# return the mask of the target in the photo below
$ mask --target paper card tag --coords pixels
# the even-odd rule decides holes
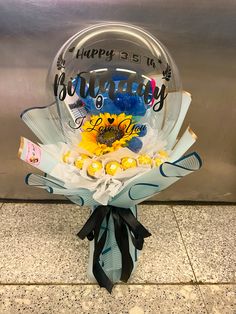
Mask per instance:
[[[41,148],[37,145],[29,141],[27,142],[26,153],[25,160],[26,162],[35,166],[38,166],[40,164],[41,160]]]
[[[57,158],[56,158],[50,154],[42,147],[36,144],[25,138],[21,137],[21,141],[19,150],[18,155],[18,157],[22,160],[35,167],[49,174],[54,168],[58,162],[59,162]]]

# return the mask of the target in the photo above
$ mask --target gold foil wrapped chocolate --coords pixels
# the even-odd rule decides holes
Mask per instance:
[[[103,166],[101,162],[99,161],[94,161],[88,166],[87,171],[88,175],[92,177],[94,177],[98,171],[102,170]]]
[[[122,168],[120,163],[116,161],[111,161],[107,163],[105,167],[105,170],[106,174],[112,175],[113,176],[122,171]]]
[[[69,164],[73,163],[73,158],[71,156],[71,151],[67,151],[67,152],[63,154],[62,158],[63,162]]]
[[[137,163],[136,159],[129,157],[123,157],[121,160],[121,164],[123,169],[126,170],[130,168],[133,168],[137,167]]]
[[[163,162],[163,160],[157,157],[158,158],[154,158],[154,166],[159,167]]]
[[[80,155],[76,157],[74,163],[75,167],[79,168],[77,169],[82,169],[83,165],[85,160],[89,159],[89,156],[85,154],[80,154]]]
[[[158,157],[163,159],[167,159],[169,155],[168,154],[166,151],[162,150],[158,151],[157,155]]]
[[[152,164],[152,160],[150,156],[145,154],[141,154],[143,155],[139,155],[137,159],[138,160],[138,164],[141,166],[150,166],[151,168]]]
[[[168,160],[169,155],[167,151],[161,150],[159,152],[158,150],[156,157],[154,159],[154,166],[158,167],[163,163]]]

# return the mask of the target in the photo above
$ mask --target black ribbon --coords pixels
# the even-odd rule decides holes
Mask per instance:
[[[144,241],[144,238],[148,237],[151,235],[147,229],[137,220],[130,209],[116,207],[108,205],[104,206],[101,205],[96,207],[87,221],[77,235],[83,240],[86,236],[90,242],[94,239],[93,269],[93,273],[100,287],[104,287],[111,293],[114,284],[108,277],[102,268],[99,261],[100,257],[105,245],[107,236],[108,228],[104,228],[104,231],[99,238],[102,222],[105,221],[108,226],[109,217],[112,216],[114,222],[115,236],[118,247],[121,253],[122,263],[121,277],[120,281],[127,282],[132,272],[134,266],[132,258],[129,251],[129,234],[130,234],[132,242],[136,249],[142,250]]]

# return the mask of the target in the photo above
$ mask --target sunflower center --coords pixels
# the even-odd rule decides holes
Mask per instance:
[[[113,143],[117,140],[120,140],[123,136],[124,135],[122,130],[115,126],[112,126],[110,127],[99,132],[99,133],[97,136],[97,142],[99,142],[101,144],[105,144],[110,147],[111,147]]]

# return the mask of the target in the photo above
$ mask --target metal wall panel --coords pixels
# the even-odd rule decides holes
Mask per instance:
[[[48,104],[53,97],[45,93],[45,80],[48,68],[56,52],[65,40],[82,28],[97,22],[110,21],[118,21],[129,22],[145,28],[159,38],[170,50],[180,70],[184,88],[193,95],[193,103],[186,118],[185,127],[190,121],[192,129],[200,136],[193,149],[199,152],[205,163],[200,171],[185,178],[156,197],[157,200],[236,201],[236,169],[235,164],[236,148],[235,141],[236,125],[235,121],[236,87],[236,1],[208,0],[195,1],[191,0],[147,1],[133,0],[125,1],[55,0],[0,0],[0,141],[1,145],[0,164],[0,198],[36,199],[53,198],[45,192],[24,185],[24,175],[34,169],[17,159],[17,153],[20,135],[36,140],[19,118],[20,112],[28,107]]]

